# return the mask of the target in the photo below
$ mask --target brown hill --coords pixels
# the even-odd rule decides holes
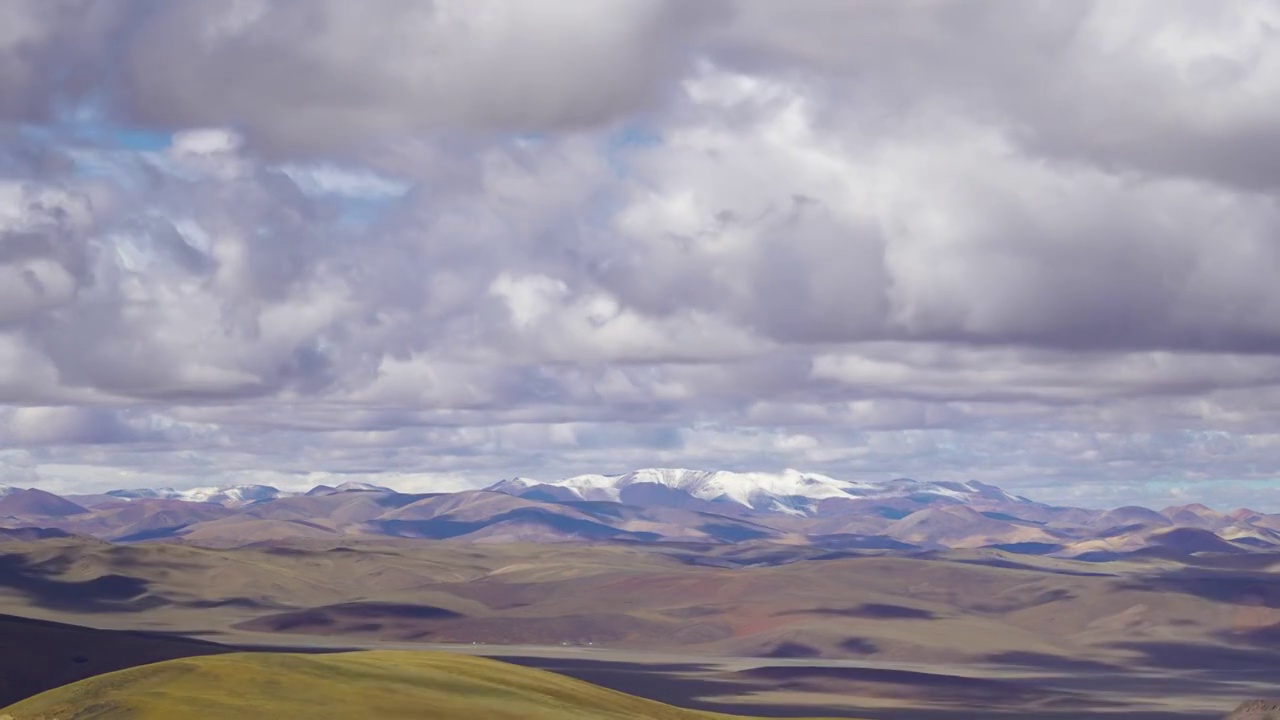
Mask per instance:
[[[321,494],[282,498],[251,506],[244,511],[245,515],[256,518],[286,521],[305,521],[328,520],[336,527],[344,527],[370,521],[413,501],[416,496],[373,492],[334,492]]]
[[[1101,513],[1090,523],[1091,527],[1103,531],[1113,528],[1129,527],[1133,526],[1160,527],[1169,526],[1173,523],[1165,516],[1155,511],[1139,506],[1124,506]]]
[[[0,517],[6,516],[28,518],[60,518],[87,513],[87,509],[54,494],[34,488],[11,492],[0,498]]]
[[[544,509],[549,512],[587,520],[591,518],[567,506],[527,499],[502,493],[486,491],[466,491],[423,499],[385,513],[379,519],[401,521],[416,521],[447,517],[459,522],[471,522],[482,521],[519,510]]]
[[[1233,553],[1245,552],[1242,549],[1224,540],[1214,533],[1208,530],[1190,527],[1177,527],[1169,529],[1153,532],[1148,537],[1149,546],[1161,547],[1188,554],[1204,552]]]
[[[1280,701],[1274,700],[1252,700],[1242,704],[1226,716],[1225,720],[1280,720]]]
[[[1269,546],[1280,547],[1280,532],[1264,527],[1245,524],[1229,525],[1215,533],[1223,539],[1235,543],[1261,548]]]
[[[1231,524],[1232,519],[1201,504],[1189,504],[1189,505],[1169,507],[1159,513],[1169,519],[1174,526],[1199,528],[1214,531],[1219,530]]]
[[[893,539],[914,544],[933,544],[956,548],[968,548],[989,545],[1037,542],[1052,543],[1058,539],[1033,524],[1014,520],[996,519],[966,506],[954,505],[918,511],[889,525],[884,534]]]
[[[115,541],[136,541],[169,537],[179,530],[192,525],[234,515],[236,510],[209,503],[196,503],[167,499],[140,499],[131,501],[117,501],[96,506],[90,512],[66,518],[57,525],[63,529]]]
[[[749,520],[667,506],[642,507],[603,501],[548,502],[490,491],[470,491],[427,498],[387,512],[371,524],[374,531],[402,536],[487,542],[549,542],[569,540],[710,540],[716,542],[736,542],[781,536],[778,530]]]
[[[325,521],[277,520],[238,516],[230,517],[196,524],[176,532],[173,536],[185,542],[211,547],[233,548],[276,541],[318,539],[340,536],[340,532]]]
[[[617,529],[595,517],[566,505],[540,502],[506,494],[484,491],[471,491],[423,499],[387,513],[365,526],[368,532],[403,537],[433,539],[486,540],[492,542],[551,542],[574,540],[641,539],[631,533]]]

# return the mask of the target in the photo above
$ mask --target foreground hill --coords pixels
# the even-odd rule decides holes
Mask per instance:
[[[48,690],[89,677],[138,665],[192,656],[227,652],[227,648],[216,644],[181,637],[135,632],[101,630],[62,623],[47,622],[0,614],[0,707]]]
[[[483,718],[494,720],[710,720],[731,717],[679,708],[609,690],[555,674],[481,658],[432,653],[373,651],[329,655],[235,654],[168,661],[91,678],[25,700],[0,711],[18,720],[157,720],[182,717],[187,720],[242,720],[246,718],[271,718],[275,720],[432,718],[436,720]]]

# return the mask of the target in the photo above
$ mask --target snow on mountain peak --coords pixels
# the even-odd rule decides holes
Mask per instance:
[[[305,493],[283,491],[272,486],[262,485],[234,485],[232,486],[210,486],[179,490],[171,488],[147,488],[114,490],[105,494],[117,498],[130,500],[147,499],[162,499],[201,503],[210,503],[233,507],[300,495]],[[333,488],[324,485],[327,492],[333,493],[356,492],[393,492],[389,488],[369,483],[357,481],[349,481]]]
[[[857,499],[904,496],[918,494],[949,497],[961,501],[976,498],[1010,501],[1020,500],[997,488],[976,482],[923,482],[903,478],[877,482],[840,480],[824,475],[788,469],[778,473],[752,472],[702,471],[679,468],[650,468],[617,475],[581,475],[546,483],[521,477],[491,485],[490,490],[515,494],[539,486],[562,488],[585,500],[621,501],[624,490],[635,485],[656,485],[683,492],[695,498],[708,501],[731,502],[748,508],[793,514],[807,514],[817,501],[835,498]]]
[[[204,503],[212,503],[230,506],[241,505],[284,497],[293,494],[283,492],[274,487],[262,485],[238,485],[225,487],[215,486],[178,490],[171,488],[114,490],[105,494],[113,497],[130,500],[141,499],[165,499]]]
[[[357,481],[347,481],[333,488],[337,492],[391,492],[390,488],[365,482]]]

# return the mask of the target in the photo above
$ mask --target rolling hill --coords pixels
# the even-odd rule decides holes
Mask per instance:
[[[1280,617],[1274,574],[1277,555],[1233,552],[1191,556],[1136,554],[1109,561],[1085,562],[982,548],[907,553],[830,549],[771,541],[651,543],[469,543],[324,535],[218,549],[177,543],[116,544],[80,537],[0,544],[0,611],[68,624],[146,631],[130,633],[27,621],[0,622],[5,687],[38,689],[138,663],[234,648],[427,649],[443,644],[486,655],[528,654],[532,645],[552,649],[563,663],[533,665],[640,696],[703,709],[767,715],[758,692],[777,691],[776,702],[794,703],[799,691],[815,703],[792,714],[894,718],[871,710],[876,701],[922,703],[960,719],[975,702],[1025,717],[1081,717],[1077,714],[1036,715],[1039,702],[1083,702],[1069,687],[1088,688],[1094,709],[1106,710],[1119,685],[1132,688],[1134,703],[1150,709],[1169,693],[1200,692],[1201,720],[1226,713],[1225,698],[1266,694],[1241,682],[1267,683],[1280,656],[1270,645]],[[1027,692],[1004,694],[1008,687],[948,676],[996,665],[994,675],[1062,671],[1064,687],[1026,677]],[[760,676],[694,669],[716,663],[719,657],[738,663],[803,662],[811,669],[761,671]],[[644,656],[662,678],[649,683],[626,673]],[[911,673],[867,676],[905,663],[931,670],[930,678]],[[721,685],[712,691],[682,678],[694,672]],[[614,670],[582,663],[603,657],[614,657]],[[821,703],[835,694],[845,699],[843,711]],[[727,693],[739,698],[731,704],[701,702]],[[187,641],[184,636],[216,641],[218,646]],[[1198,544],[1201,535],[1167,541]]]
[[[990,547],[1051,556],[1109,560],[1129,554],[1151,552],[1190,556],[1199,553],[1280,551],[1280,516],[1243,508],[1225,514],[1197,504],[1159,510],[1130,506],[1105,511],[1045,505],[980,482],[929,482],[900,478],[880,482],[840,480],[811,473],[736,473],[650,468],[620,475],[586,475],[546,482],[517,478],[482,489],[448,493],[402,493],[385,487],[355,482],[291,493],[260,485],[188,490],[134,489],[65,498],[37,489],[6,488],[0,496],[0,529],[31,528],[90,536],[114,542],[178,542],[224,548],[291,540],[396,538],[481,543],[668,543],[707,542],[724,545],[766,541],[823,548],[911,552]]]
[[[32,697],[0,711],[0,716],[23,720],[166,720],[180,717],[189,720],[238,720],[269,717],[275,720],[409,719],[462,720],[473,718],[501,720],[729,720],[730,716],[687,710],[609,690],[563,676],[476,657],[417,652],[371,651],[328,655],[236,654],[172,660],[93,677]]]

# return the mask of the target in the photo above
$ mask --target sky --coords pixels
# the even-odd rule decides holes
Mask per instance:
[[[289,489],[359,479],[411,490],[457,490],[520,475],[545,479],[655,467],[767,471],[795,468],[850,479],[984,480],[1040,500],[1085,506],[1205,504],[1280,510],[1280,8],[1274,0],[360,0],[0,0],[0,483],[83,493],[121,487],[266,483]]]

